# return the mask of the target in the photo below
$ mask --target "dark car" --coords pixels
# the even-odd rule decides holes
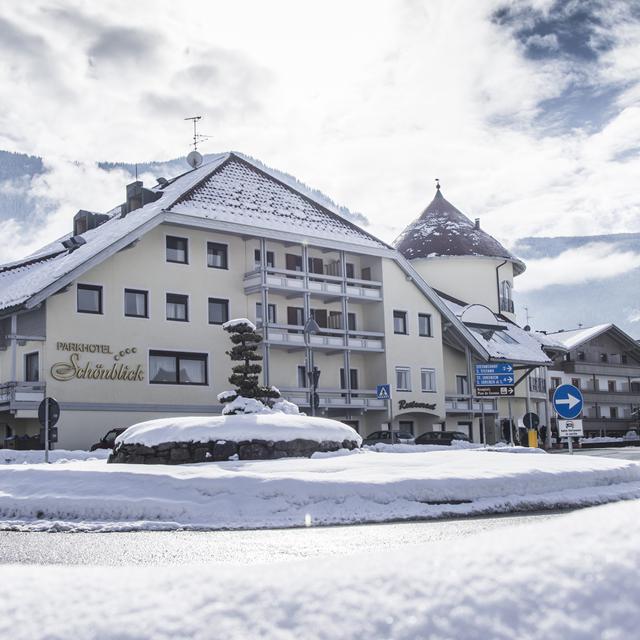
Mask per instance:
[[[391,432],[387,430],[377,431],[372,433],[363,440],[363,445],[373,445],[379,443],[391,444],[390,435]],[[394,432],[393,444],[414,444],[414,437],[411,433],[395,431]]]
[[[450,446],[454,440],[464,441],[469,442],[470,440],[469,436],[463,432],[451,431],[433,431],[431,432],[427,432],[422,434],[415,439],[415,444],[424,445],[439,445]]]
[[[115,439],[122,433],[127,429],[125,428],[114,428],[107,432],[100,440],[100,441],[91,446],[90,451],[94,451],[98,449],[113,449]]]

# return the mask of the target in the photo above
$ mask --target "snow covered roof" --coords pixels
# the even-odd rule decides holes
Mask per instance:
[[[419,217],[410,224],[398,237],[393,244],[408,260],[441,256],[484,256],[508,259],[513,263],[515,276],[521,274],[526,268],[524,263],[510,252],[494,238],[479,227],[444,198],[438,185],[435,197]]]
[[[216,155],[210,162],[175,178],[164,186],[158,185],[151,190],[160,194],[159,199],[121,217],[119,207],[111,211],[112,216],[105,224],[81,234],[86,243],[71,252],[63,248],[60,240],[49,244],[22,260],[0,266],[0,311],[9,311],[29,302],[30,308],[52,293],[66,286],[73,278],[126,246],[163,221],[165,216],[183,215],[272,230],[279,233],[295,233],[313,240],[318,238],[357,245],[365,249],[393,250],[389,246],[345,219],[324,200],[321,204],[315,202],[307,189],[297,184],[291,186],[279,171],[271,174],[265,166],[235,152]]]
[[[503,360],[520,364],[542,365],[552,363],[551,359],[544,353],[542,342],[537,339],[537,334],[526,331],[513,323],[493,314],[489,309],[485,308],[494,318],[491,325],[484,326],[465,320],[474,316],[468,312],[475,307],[482,307],[482,305],[468,305],[441,295],[443,301],[468,328],[473,336],[488,353],[491,360]]]
[[[579,328],[579,329],[549,333],[547,335],[564,346],[568,350],[574,349],[607,332],[625,346],[628,353],[632,354],[634,358],[640,360],[640,343],[627,334],[613,323],[606,323],[589,327]]]

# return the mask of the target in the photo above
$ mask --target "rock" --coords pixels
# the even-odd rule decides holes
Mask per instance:
[[[208,460],[217,461],[223,461],[228,460],[229,457],[236,454],[238,451],[238,444],[234,442],[227,441],[220,443],[216,442],[211,450],[211,458]]]
[[[256,441],[249,444],[245,444],[238,447],[238,455],[241,460],[263,460],[272,458],[272,449],[269,448],[264,441],[262,442]]]
[[[191,457],[189,453],[188,449],[182,448],[173,448],[170,450],[169,463],[182,463],[191,461]]]

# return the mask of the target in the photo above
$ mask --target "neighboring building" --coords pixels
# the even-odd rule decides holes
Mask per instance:
[[[311,357],[321,371],[318,412],[350,423],[365,435],[387,422],[387,403],[375,397],[376,384],[392,382],[394,426],[418,434],[450,423],[459,413],[456,397],[466,396],[471,423],[479,412],[466,388],[453,389],[444,359],[485,361],[491,356],[488,347],[425,281],[428,270],[416,269],[395,250],[356,226],[300,185],[240,154],[227,152],[206,165],[146,190],[140,181],[128,185],[126,203],[103,215],[81,210],[75,217],[73,233],[18,262],[0,266],[0,438],[38,435],[36,408],[45,394],[60,401],[59,447],[84,449],[109,429],[156,417],[209,414],[221,411],[216,395],[229,387],[229,338],[221,326],[227,319],[244,316],[256,322],[263,334],[264,382],[278,387],[286,397],[310,411],[311,389],[307,374]],[[508,282],[520,263],[512,258],[494,272]],[[305,323],[312,315],[321,329],[317,335],[304,334]],[[483,408],[497,416],[496,401],[486,399]]]
[[[640,344],[612,323],[546,334],[545,338],[551,338],[565,347],[566,351],[563,357],[558,357],[550,371],[551,392],[561,384],[569,383],[581,389],[584,399],[583,426],[586,436],[623,436],[627,431],[640,429]]]
[[[525,264],[481,228],[479,219],[472,221],[445,199],[438,184],[434,198],[418,218],[401,233],[394,245],[464,324],[488,353],[491,362],[509,362],[514,364],[517,383],[513,398],[492,400],[474,397],[473,365],[477,362],[470,353],[464,354],[445,345],[445,360],[448,428],[465,430],[474,434],[474,439],[493,441],[510,436],[509,419],[515,429],[527,411],[532,411],[540,415],[541,425],[550,423],[546,387],[546,367],[552,362],[547,352],[555,353],[558,347],[549,340],[542,342],[536,334],[520,328],[515,322],[513,298],[513,279],[525,270]],[[491,411],[484,405],[493,402]],[[484,420],[486,428],[480,426]]]

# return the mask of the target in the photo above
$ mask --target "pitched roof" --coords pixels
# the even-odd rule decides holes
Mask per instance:
[[[509,251],[494,238],[483,230],[479,228],[466,216],[444,198],[438,185],[434,198],[418,218],[411,223],[398,237],[393,244],[408,260],[441,256],[484,256],[502,258],[512,261],[516,275],[522,273],[526,268],[523,262]]]
[[[110,212],[112,216],[106,223],[81,235],[86,243],[72,252],[66,251],[59,240],[49,244],[22,260],[0,265],[0,311],[7,312],[27,303],[32,306],[51,293],[65,286],[78,275],[129,244],[169,216],[197,217],[236,225],[270,230],[277,234],[290,233],[316,241],[320,239],[360,246],[363,250],[372,249],[392,251],[391,247],[342,217],[327,201],[316,202],[309,190],[298,184],[289,184],[282,174],[271,172],[263,165],[237,153],[231,152],[215,156],[211,162],[178,176],[165,185],[158,185],[151,190],[160,194],[159,199],[121,217],[119,206]]]
[[[553,332],[546,334],[560,343],[568,350],[572,350],[605,333],[609,333],[614,339],[627,346],[626,351],[631,354],[640,361],[640,343],[634,339],[616,325],[612,323],[606,323],[590,327],[586,327],[573,330]]]

